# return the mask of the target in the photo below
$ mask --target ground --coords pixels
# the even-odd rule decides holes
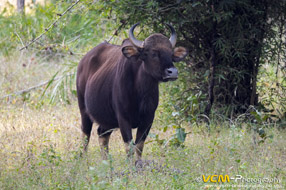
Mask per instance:
[[[286,166],[285,133],[275,129],[269,129],[269,133],[274,137],[258,145],[254,145],[252,132],[244,128],[223,128],[218,132],[208,133],[200,128],[188,126],[188,130],[193,131],[188,135],[184,147],[173,147],[167,144],[159,145],[152,137],[148,137],[143,156],[147,164],[143,169],[136,169],[133,164],[126,161],[123,143],[119,131],[115,131],[111,138],[110,147],[110,161],[101,161],[97,137],[93,131],[88,155],[80,157],[82,149],[81,142],[80,120],[76,102],[71,105],[55,107],[51,106],[46,106],[39,109],[32,108],[24,104],[20,107],[12,105],[1,107],[0,126],[1,135],[0,142],[1,169],[0,178],[0,189],[99,189],[103,188],[114,189],[122,188],[127,189],[194,189],[212,187],[218,183],[204,183],[201,175],[228,175],[232,177],[240,175],[246,178],[262,179],[267,178],[276,179],[280,182],[270,183],[262,183],[262,185],[276,185],[280,187],[285,187],[285,170]],[[174,131],[163,132],[158,126],[154,126],[150,133],[158,134],[160,139],[168,139]],[[231,182],[222,184],[238,185],[242,183]],[[250,186],[257,185],[256,183],[243,183]]]

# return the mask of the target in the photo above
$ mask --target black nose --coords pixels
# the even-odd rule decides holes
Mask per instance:
[[[178,77],[178,70],[174,67],[169,68],[165,69],[165,75],[164,79],[177,79]]]

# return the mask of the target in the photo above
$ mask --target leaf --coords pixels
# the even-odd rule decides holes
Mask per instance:
[[[152,133],[150,133],[147,135],[151,138],[156,138],[156,134]]]
[[[179,112],[172,112],[172,116],[174,117],[179,115]]]
[[[266,133],[263,128],[259,128],[258,131],[260,137],[264,139],[265,137],[266,139]]]
[[[201,5],[201,1],[200,3],[199,1],[194,3],[193,2],[192,7],[197,7],[195,6]]]
[[[59,72],[59,71],[55,73],[50,80],[47,85],[44,91],[44,93],[43,91],[41,98],[42,96],[42,99],[45,94],[47,90],[51,85],[53,83]]]
[[[166,132],[168,128],[168,126],[166,126],[163,128],[163,132]]]
[[[268,138],[273,139],[274,137],[274,135],[269,135]]]
[[[186,136],[185,129],[183,128],[177,128],[176,131],[176,135],[178,140],[182,143],[184,143]]]

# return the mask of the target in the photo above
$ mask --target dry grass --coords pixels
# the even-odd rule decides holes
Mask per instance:
[[[17,8],[17,0],[1,0],[0,3],[0,11],[2,11],[5,9],[3,8],[8,8],[8,10],[15,11]],[[33,9],[34,5],[32,2],[32,0],[25,0],[25,12],[27,13],[31,13]],[[42,4],[42,6],[45,2],[45,0],[36,0],[37,5],[38,4]],[[8,14],[12,14],[11,12],[7,12],[9,13],[5,13]]]
[[[126,163],[123,143],[119,131],[113,132],[110,144],[110,154],[112,158],[109,162],[102,162],[100,156],[97,135],[93,133],[88,156],[83,158],[79,157],[82,149],[81,144],[80,119],[76,101],[72,104],[68,106],[44,106],[40,109],[36,109],[25,104],[21,105],[8,105],[1,107],[0,122],[0,152],[1,162],[0,189],[53,189],[57,188],[62,189],[70,188],[77,189],[97,187],[112,189],[122,187],[134,189],[143,189],[145,184],[149,188],[161,189],[170,186],[174,189],[195,189],[205,187],[203,182],[198,183],[194,180],[202,175],[220,174],[233,176],[240,175],[250,178],[274,177],[283,181],[279,185],[285,187],[286,164],[285,133],[274,129],[269,129],[267,133],[274,135],[273,139],[267,139],[265,143],[258,145],[253,144],[252,132],[244,128],[237,128],[227,129],[225,125],[220,133],[215,130],[210,134],[205,133],[203,129],[185,126],[194,133],[189,134],[185,143],[185,147],[178,148],[160,146],[149,137],[144,152],[144,159],[151,160],[151,164],[138,172],[133,166]],[[173,131],[162,132],[159,126],[154,126],[150,133],[158,134],[160,138],[169,139]]]

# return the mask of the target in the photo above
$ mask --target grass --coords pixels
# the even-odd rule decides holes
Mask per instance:
[[[111,136],[110,149],[110,159],[106,161],[101,161],[97,137],[94,129],[91,139],[88,154],[81,157],[82,147],[81,142],[80,117],[75,98],[71,99],[70,104],[64,104],[60,102],[48,105],[47,96],[39,100],[45,86],[24,95],[1,99],[0,110],[0,189],[150,189],[245,189],[234,185],[247,185],[247,189],[257,189],[258,185],[275,188],[285,189],[286,185],[286,141],[285,137],[286,132],[274,126],[270,127],[264,124],[259,125],[244,121],[231,122],[227,121],[212,122],[209,133],[203,123],[195,125],[183,124],[188,134],[183,146],[176,147],[169,143],[160,144],[158,139],[169,140],[176,131],[170,126],[164,133],[164,128],[167,122],[162,116],[162,107],[159,108],[151,133],[147,140],[143,155],[146,165],[141,169],[135,168],[134,164],[127,162],[122,139],[119,131],[115,131]],[[62,66],[58,62],[68,62],[70,58],[54,59],[47,61],[28,52],[21,57],[17,53],[9,58],[1,56],[0,84],[2,96],[37,84],[50,78]],[[235,177],[239,174],[245,178],[261,179],[266,178],[279,179],[274,183],[242,183],[232,180],[228,183],[204,183],[201,176],[216,175],[214,174]],[[256,127],[263,127],[268,138],[263,142],[261,137],[251,129]]]
[[[218,174],[232,176],[241,175],[247,178],[276,178],[282,181],[276,184],[285,187],[286,166],[285,131],[278,131],[275,127],[267,129],[267,133],[274,136],[263,143],[258,145],[253,143],[253,133],[244,126],[242,128],[234,126],[230,129],[226,124],[220,127],[220,131],[214,128],[211,133],[206,133],[202,127],[185,126],[193,133],[189,134],[183,147],[161,146],[149,136],[144,152],[144,159],[150,163],[141,170],[137,170],[132,164],[127,163],[122,141],[119,131],[115,131],[111,138],[110,147],[111,160],[101,161],[97,139],[97,135],[93,133],[88,155],[79,157],[82,149],[81,144],[80,120],[76,102],[71,105],[59,106],[47,106],[37,109],[24,104],[22,106],[14,105],[6,106],[1,108],[0,125],[1,136],[0,145],[1,167],[0,180],[0,189],[147,189],[200,189],[207,188],[210,183],[196,182],[197,178],[203,175],[211,175]],[[173,131],[162,132],[161,126],[153,126],[151,133],[158,134],[160,138],[170,138]]]

